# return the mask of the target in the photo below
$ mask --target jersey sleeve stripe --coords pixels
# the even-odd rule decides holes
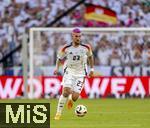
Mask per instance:
[[[62,52],[64,52],[68,47],[72,46],[71,43],[70,45],[64,46],[61,51]]]
[[[89,50],[90,50],[90,46],[83,44],[80,45],[84,47],[85,47]]]

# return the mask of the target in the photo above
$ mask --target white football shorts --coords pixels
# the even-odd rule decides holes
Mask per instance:
[[[81,93],[82,90],[84,85],[85,77],[84,76],[80,76],[74,75],[70,72],[66,71],[63,77],[62,83],[60,83],[64,86],[62,87],[68,87],[72,89],[72,91],[74,91],[78,93]]]

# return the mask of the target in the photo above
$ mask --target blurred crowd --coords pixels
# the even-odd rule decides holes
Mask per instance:
[[[24,32],[28,32],[30,27],[44,27],[49,26],[50,23],[57,17],[70,8],[76,4],[80,0],[0,0],[0,55],[0,59],[8,53],[22,42],[22,36]],[[116,26],[117,27],[149,27],[150,25],[150,10],[149,3],[142,2],[144,1],[142,0],[86,0],[86,3],[89,3],[102,6],[107,7],[113,10],[117,13],[118,22]],[[103,26],[97,22],[93,21],[86,21],[84,18],[85,5],[83,4],[82,4],[55,24],[52,26],[57,27],[73,27],[77,26],[88,27],[105,27]],[[13,62],[16,66],[20,65],[22,61],[20,51],[17,51],[13,56]],[[108,43],[102,43],[103,47],[105,47],[109,46]],[[141,48],[134,48],[136,49],[140,49],[139,52],[142,52]],[[145,45],[143,49],[144,49],[148,48]],[[107,42],[102,40],[101,42]],[[106,27],[112,27],[110,26],[112,25],[108,26]],[[127,40],[125,39],[127,38],[123,39],[121,40]],[[96,44],[99,46],[101,44]],[[133,46],[136,47],[140,47],[138,46]],[[119,46],[115,46],[113,47],[117,47]],[[96,56],[100,56],[99,54]],[[48,51],[51,52],[51,50]],[[101,62],[96,62],[99,63]]]
[[[91,45],[93,50],[95,61],[95,65],[108,66],[108,65],[115,66],[150,66],[150,35],[149,37],[150,32],[106,32],[108,33],[100,32],[93,33],[93,32],[89,33],[83,32],[84,34],[82,38],[82,43],[87,43]],[[35,34],[34,38],[36,43],[34,46],[35,53],[34,54],[35,59],[34,61],[36,66],[45,66],[54,65],[57,57],[56,57],[58,52],[59,52],[60,47],[71,42],[71,34],[69,33],[63,33],[41,32],[41,34],[40,39],[36,38],[40,35],[39,34]]]

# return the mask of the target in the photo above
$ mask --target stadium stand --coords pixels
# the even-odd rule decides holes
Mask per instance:
[[[83,27],[112,27],[112,25],[108,25],[106,26],[97,22],[93,21],[88,21],[84,19],[85,4],[88,3],[96,5],[100,5],[108,8],[116,12],[118,20],[117,24],[113,27],[150,27],[150,12],[149,3],[145,3],[144,1],[140,0],[97,0],[87,0],[81,4],[74,8],[69,13],[64,13],[79,2],[79,0],[62,0],[64,1],[56,0],[1,0],[0,3],[0,59],[1,59],[17,47],[20,47],[22,35],[24,32],[28,32],[29,28],[34,27],[68,27],[82,26]],[[150,55],[149,51],[150,47],[147,43],[150,41],[149,37],[141,37],[138,39],[139,37],[132,39],[135,43],[129,48],[124,47],[124,43],[126,39],[128,44],[130,45],[130,37],[123,37],[114,41],[114,43],[110,45],[110,41],[109,37],[104,37],[95,42],[94,51],[96,59],[96,65],[102,64],[103,65],[114,65],[114,60],[117,60],[117,65],[127,65],[125,64],[133,65],[133,64],[137,65],[141,64],[146,65],[150,65]],[[22,58],[20,53],[20,49],[17,49],[14,54],[9,57],[9,58],[3,65],[7,65],[4,67],[18,66],[22,65]],[[48,42],[47,47],[47,51],[52,51],[47,54],[53,57],[51,58],[55,58],[57,49],[54,51],[49,49],[54,47],[54,44],[51,44],[51,42]],[[101,54],[104,49],[106,51],[102,53],[107,55],[106,60],[101,60]],[[67,14],[62,16],[59,20],[53,24],[51,23],[63,14]],[[47,63],[53,65],[55,60],[56,59],[52,59],[52,61]],[[132,63],[128,64],[128,60],[131,59]],[[148,38],[146,42],[144,42],[145,38]],[[107,49],[111,47],[111,50],[107,51]],[[96,40],[96,37],[91,37],[95,40]],[[132,52],[130,48],[135,49]],[[139,39],[139,43],[135,41]],[[64,37],[61,38],[65,41]],[[125,54],[128,53],[129,50],[129,55]],[[123,58],[126,57],[126,59]]]

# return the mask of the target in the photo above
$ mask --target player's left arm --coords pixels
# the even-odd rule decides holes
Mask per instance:
[[[90,67],[90,71],[89,76],[92,77],[93,77],[94,73],[94,59],[92,50],[91,46],[87,46],[89,47],[87,55],[88,55],[88,62]]]

